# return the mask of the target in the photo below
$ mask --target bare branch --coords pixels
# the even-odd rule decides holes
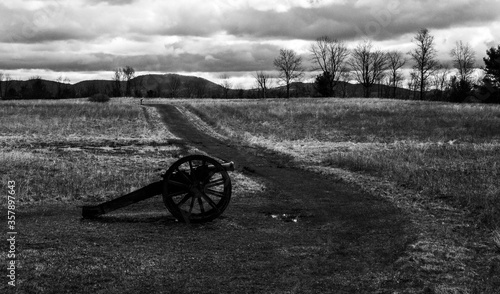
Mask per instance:
[[[400,70],[406,63],[408,59],[404,58],[404,57],[402,52],[398,51],[392,51],[387,53],[387,58],[389,74],[389,83],[393,88],[393,98],[397,97],[396,96],[396,90],[400,82],[404,79],[403,75]]]
[[[262,98],[267,98],[267,92],[270,86],[271,80],[272,79],[271,75],[267,74],[262,71],[255,73],[255,76],[257,87],[262,94]]]
[[[348,62],[351,68],[354,72],[355,79],[364,87],[365,97],[369,97],[371,88],[374,84],[382,79],[384,72],[387,68],[387,58],[385,53],[378,49],[374,50],[370,41],[365,41],[359,45],[352,51],[350,60]]]
[[[296,54],[294,50],[281,49],[278,57],[274,61],[274,66],[278,69],[279,75],[279,79],[285,83],[287,91],[287,97],[290,98],[290,84],[294,81],[300,80],[304,75],[304,70],[302,66],[302,58]]]
[[[413,50],[409,52],[412,58],[415,63],[414,68],[419,74],[420,90],[420,99],[422,100],[424,97],[424,92],[427,85],[427,81],[429,77],[436,69],[438,65],[436,58],[437,53],[434,47],[434,37],[429,34],[429,30],[425,28],[418,31],[413,40],[417,47]]]
[[[453,64],[458,70],[460,79],[466,81],[470,81],[474,68],[475,64],[475,54],[471,46],[467,43],[464,44],[461,40],[455,43],[455,47],[451,50],[450,54],[453,59]]]
[[[323,72],[323,76],[328,78],[328,84],[331,93],[340,79],[344,65],[349,55],[349,51],[344,42],[335,39],[332,40],[325,36],[316,40],[316,43],[312,44],[310,50],[312,56],[312,60],[315,65],[314,70],[320,70]]]

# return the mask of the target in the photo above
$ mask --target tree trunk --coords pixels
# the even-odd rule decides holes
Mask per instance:
[[[420,100],[424,100],[424,87],[425,87],[423,71],[422,72],[420,82]]]
[[[370,94],[370,87],[366,86],[364,86],[364,94],[365,98],[369,98]]]

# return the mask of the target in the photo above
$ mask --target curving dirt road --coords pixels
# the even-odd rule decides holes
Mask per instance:
[[[295,168],[286,156],[265,150],[235,145],[215,138],[198,129],[173,105],[155,105],[170,131],[186,143],[219,158],[234,161],[238,170],[264,179],[268,188],[257,206],[248,209],[257,209],[259,213],[270,217],[284,214],[288,217],[298,219],[301,225],[306,227],[306,231],[311,242],[322,242],[328,245],[321,248],[328,251],[323,261],[331,264],[330,272],[325,275],[331,275],[332,283],[328,285],[330,293],[347,292],[384,292],[405,288],[404,283],[412,283],[400,279],[393,264],[402,253],[406,244],[412,240],[411,226],[401,211],[385,200],[368,195],[349,185],[336,179]]]

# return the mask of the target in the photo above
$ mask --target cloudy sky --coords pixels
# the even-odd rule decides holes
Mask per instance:
[[[487,49],[500,44],[500,0],[416,0],[412,1],[392,0],[220,0],[1,0],[0,5],[0,72],[9,73],[13,79],[25,79],[35,75],[54,80],[59,76],[68,77],[72,83],[93,78],[111,79],[113,69],[127,65],[134,67],[138,74],[151,73],[176,73],[198,75],[215,81],[223,73],[230,74],[235,85],[251,87],[251,74],[258,70],[273,71],[272,62],[281,48],[293,49],[309,60],[308,50],[315,39],[323,35],[345,40],[350,48],[364,39],[371,39],[375,46],[384,50],[398,49],[406,53],[413,48],[412,39],[419,28],[427,27],[434,36],[439,59],[444,62],[449,61],[449,53],[458,39],[469,43],[474,49],[480,66]]]

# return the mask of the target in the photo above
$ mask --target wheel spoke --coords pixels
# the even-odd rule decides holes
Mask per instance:
[[[213,220],[219,216],[226,208],[231,197],[231,182],[225,170],[218,160],[202,155],[190,155],[176,161],[166,172],[163,176],[163,202],[172,215],[180,221],[188,223],[200,223]]]
[[[217,172],[214,171],[209,171],[209,172],[207,176],[203,181],[204,182],[208,182],[212,176]]]
[[[207,189],[206,192],[212,194],[214,196],[219,197],[221,198],[225,196],[226,195],[222,192],[211,189]]]
[[[192,194],[188,193],[177,203],[177,206],[181,206],[182,205],[192,196],[190,195]]]
[[[200,198],[198,198],[198,200],[200,208],[200,212],[203,213],[205,212],[202,199]]]
[[[192,197],[191,200],[189,212],[189,214],[191,214],[194,206],[195,198],[196,197]]]
[[[204,193],[202,193],[202,197],[206,200],[211,207],[216,210],[219,211],[218,207],[217,206],[213,200],[208,196]]]
[[[177,167],[176,169],[177,173],[181,174],[184,179],[188,181],[188,183],[192,184],[192,180],[182,171]]]
[[[174,192],[173,192],[166,195],[171,198],[181,195],[188,193],[187,191],[178,191]]]
[[[190,175],[192,178],[194,174],[193,171],[193,167],[192,160],[190,160],[188,161],[189,165]]]
[[[224,178],[220,178],[220,179],[213,181],[210,182],[205,185],[206,188],[214,187],[216,186],[223,185],[225,183],[225,179]]]
[[[187,184],[172,180],[168,180],[168,183],[173,185],[174,186],[181,187],[187,190],[189,190],[189,185],[187,185]]]

